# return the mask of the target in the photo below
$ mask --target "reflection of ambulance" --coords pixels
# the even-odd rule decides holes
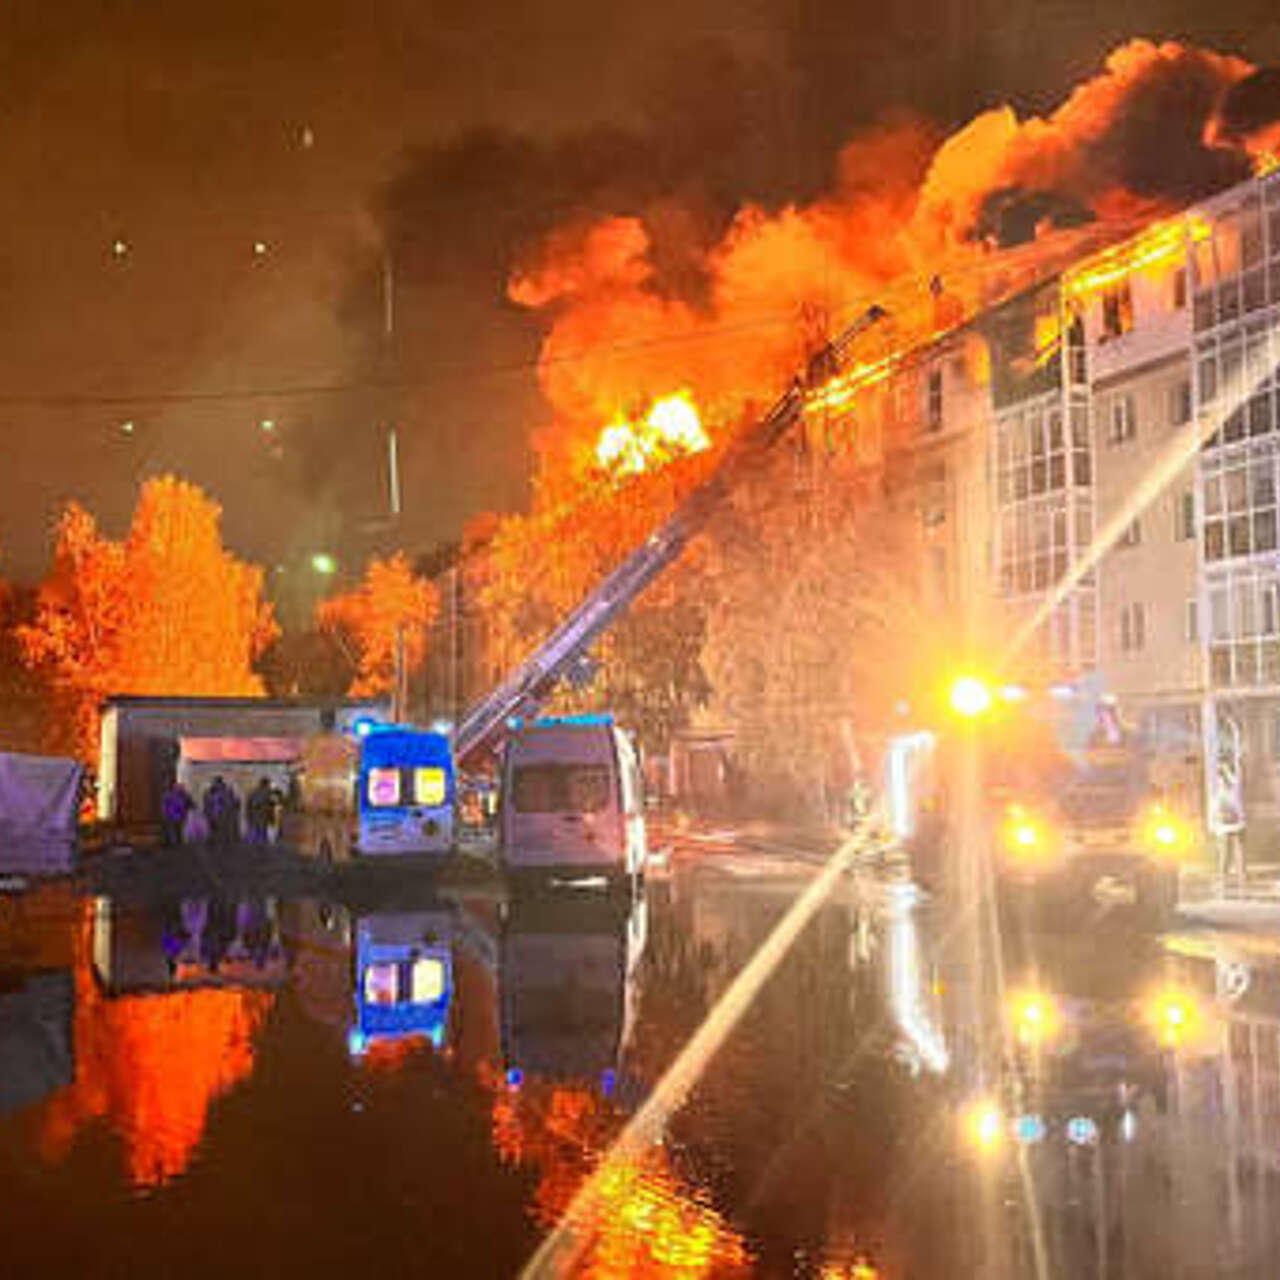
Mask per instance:
[[[440,854],[451,852],[454,841],[455,778],[450,743],[444,735],[404,727],[360,724],[355,737],[327,732],[305,742],[285,838],[299,849],[327,864],[359,855]]]
[[[355,1056],[363,1053],[371,1043],[423,1037],[438,1048],[445,1044],[454,986],[451,915],[447,912],[406,912],[364,916],[356,921],[356,983],[355,1022],[348,1036],[348,1048]]]
[[[607,900],[572,895],[562,898],[513,899],[502,932],[499,960],[501,1043],[509,1085],[517,1087],[527,1074],[559,1081],[593,1080],[610,1093],[632,1033],[637,970],[647,937],[647,906],[641,894],[625,912]]]

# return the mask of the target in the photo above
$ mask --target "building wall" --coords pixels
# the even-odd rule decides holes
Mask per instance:
[[[217,736],[299,738],[320,731],[322,704],[274,702],[266,699],[214,698],[121,698],[108,701],[102,723],[102,746],[98,787],[98,815],[101,820],[128,825],[158,822],[161,797],[173,774],[178,739],[184,736]],[[335,707],[338,727],[346,727],[361,714],[386,716],[388,709],[384,701],[345,702]]]
[[[1126,704],[1197,702],[1203,685],[1198,614],[1194,463],[1180,467],[1171,482],[1150,504],[1101,563],[1099,573],[1100,644],[1099,667],[1107,687]],[[1094,450],[1097,463],[1096,497],[1098,526],[1103,529],[1152,475],[1160,458],[1186,424],[1189,365],[1185,347],[1152,364],[1141,363],[1135,373],[1118,373],[1094,384]],[[1117,417],[1132,424],[1132,437],[1118,439],[1114,430]]]

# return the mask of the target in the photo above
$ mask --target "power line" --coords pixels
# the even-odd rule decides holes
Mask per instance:
[[[536,356],[509,361],[442,364],[427,367],[416,376],[288,384],[248,388],[225,388],[184,392],[139,391],[115,393],[42,392],[0,393],[0,407],[94,408],[148,405],[222,403],[353,395],[412,389],[442,380],[505,375],[670,347],[689,346],[797,323],[799,316],[795,307],[754,313],[757,318],[629,342],[595,345],[586,349],[549,356]],[[900,298],[916,298],[929,288],[922,277],[909,276],[887,281],[874,290],[830,309],[832,316],[855,314],[873,302],[894,302]],[[1011,266],[1021,256],[1015,248],[987,258],[943,265],[942,283],[978,279]],[[1076,246],[1081,257],[1095,250],[1097,245]],[[1053,266],[1044,267],[1044,280],[1059,273]]]

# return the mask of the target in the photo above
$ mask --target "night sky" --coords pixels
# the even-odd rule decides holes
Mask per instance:
[[[386,502],[382,424],[394,417],[403,432],[405,515],[400,537],[415,552],[456,534],[468,514],[525,502],[530,432],[547,419],[534,374],[541,322],[504,299],[510,265],[565,217],[676,203],[709,240],[746,198],[774,205],[822,190],[841,141],[887,113],[908,110],[947,129],[1004,100],[1024,112],[1048,110],[1117,43],[1133,35],[1190,40],[1261,63],[1280,62],[1280,23],[1273,0],[1153,0],[884,3],[880,0],[654,0],[642,5],[311,0],[301,3],[7,0],[0,8],[0,542],[0,576],[31,580],[44,570],[52,518],[65,498],[80,497],[114,533],[122,527],[142,476],[171,469],[204,485],[225,506],[227,539],[239,553],[290,572],[323,546],[351,565],[393,536],[379,524]],[[395,288],[395,334],[384,342],[381,282],[388,252]]]

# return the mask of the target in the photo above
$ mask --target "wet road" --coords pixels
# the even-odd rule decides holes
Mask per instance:
[[[813,853],[746,847],[725,836],[683,843],[637,902],[584,893],[513,901],[491,880],[367,877],[326,893],[288,869],[189,861],[0,899],[0,1206],[7,1275],[515,1275],[658,1079],[815,870]],[[1152,938],[1114,927],[999,931],[995,957],[975,971],[966,927],[890,874],[851,875],[806,929],[656,1146],[604,1177],[579,1270],[600,1275],[1273,1277],[1280,1248],[1280,945],[1258,920]]]

